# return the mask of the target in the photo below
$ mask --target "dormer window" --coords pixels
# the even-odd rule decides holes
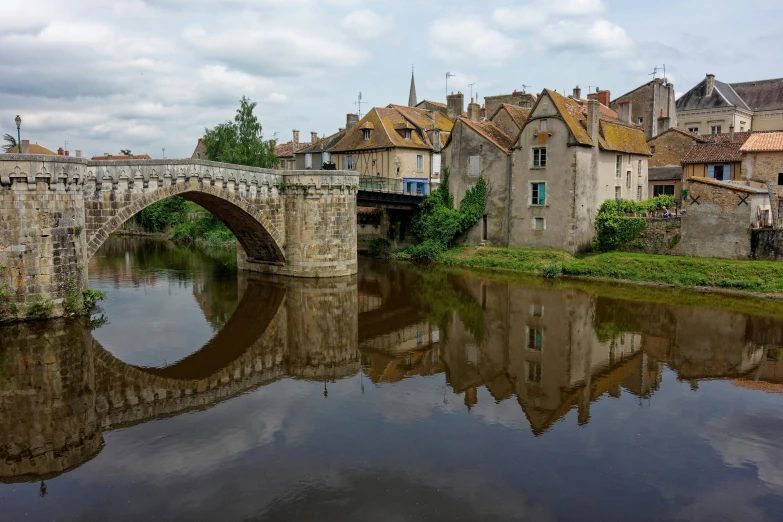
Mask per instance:
[[[371,130],[369,129],[363,129],[363,141],[369,141],[370,139],[371,134]]]
[[[412,132],[410,129],[404,129],[403,131],[403,135],[404,139],[409,141],[411,140]]]

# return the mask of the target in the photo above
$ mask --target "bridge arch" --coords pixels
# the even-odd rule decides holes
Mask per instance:
[[[164,187],[142,194],[133,194],[125,201],[114,201],[111,206],[114,215],[91,231],[88,219],[87,258],[91,258],[110,235],[129,219],[148,206],[172,196],[179,196],[198,204],[213,214],[231,230],[249,258],[255,261],[272,264],[285,264],[285,258],[283,250],[283,233],[249,200],[221,187],[206,185],[199,182],[186,182]]]

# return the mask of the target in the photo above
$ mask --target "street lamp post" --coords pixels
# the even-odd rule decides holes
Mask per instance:
[[[18,114],[17,116],[16,114],[15,121],[17,128],[17,137],[18,153],[22,154],[21,153],[21,147],[20,132],[21,118]]]

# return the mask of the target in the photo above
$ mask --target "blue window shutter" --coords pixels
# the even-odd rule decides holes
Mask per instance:
[[[708,178],[713,178],[714,180],[714,167],[713,165],[709,165],[708,168]]]
[[[541,183],[540,185],[539,183],[539,194],[540,204],[544,205],[546,201],[546,187],[545,183]]]

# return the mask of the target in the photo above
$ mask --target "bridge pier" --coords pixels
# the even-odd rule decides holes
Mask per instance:
[[[34,319],[42,313],[52,318],[64,315],[63,303],[69,293],[87,288],[87,262],[113,231],[145,207],[170,196],[179,195],[202,205],[225,223],[238,239],[238,265],[240,269],[296,277],[337,277],[355,274],[357,270],[356,229],[356,197],[359,183],[357,173],[341,171],[279,171],[197,160],[157,160],[97,161],[61,156],[2,154],[0,158],[0,284],[5,295],[0,298],[0,321]]]

